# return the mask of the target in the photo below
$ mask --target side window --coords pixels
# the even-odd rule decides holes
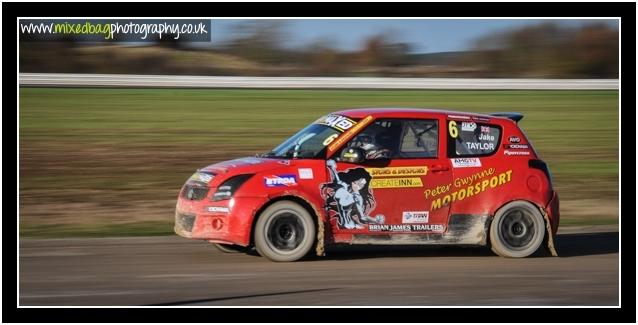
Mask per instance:
[[[399,141],[401,136],[403,121],[399,120],[388,119],[386,120],[378,120],[368,126],[356,136],[350,140],[343,150],[350,148],[359,148],[363,150],[365,154],[365,158],[369,160],[374,159],[394,158],[397,154],[399,149]]]
[[[438,120],[406,120],[404,123],[404,128],[400,147],[399,158],[436,158],[438,150]]]
[[[456,121],[452,120],[448,122],[448,156],[453,157],[478,156],[485,156],[493,154],[498,148],[501,134],[501,129],[499,126],[473,122],[474,121]]]

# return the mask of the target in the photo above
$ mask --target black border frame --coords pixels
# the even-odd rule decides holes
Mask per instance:
[[[18,308],[14,289],[17,276],[12,266],[16,259],[15,233],[17,220],[14,216],[11,200],[5,201],[3,227],[4,238],[3,257],[6,266],[3,270],[4,298],[3,310],[4,322],[174,322],[266,322],[287,323],[310,322],[474,322],[507,323],[514,319],[526,322],[621,322],[636,323],[635,264],[632,258],[635,254],[635,214],[633,177],[635,179],[635,143],[633,139],[627,146],[621,147],[624,185],[621,193],[625,196],[624,216],[621,220],[624,231],[621,236],[623,261],[621,308],[483,308],[389,309],[360,309],[344,314],[341,309],[279,308],[210,309],[204,308]],[[628,122],[624,122],[626,134],[621,134],[619,138],[634,139],[635,124],[628,119],[635,116],[635,24],[636,2],[614,3],[528,3],[283,3],[101,3],[3,3],[4,85],[17,83],[11,68],[17,61],[16,53],[10,50],[16,46],[14,39],[17,17],[104,16],[133,16],[137,17],[178,16],[227,16],[350,17],[452,16],[459,17],[581,17],[621,17],[622,62],[621,71],[621,83],[625,91],[620,93],[621,113]],[[6,157],[11,157],[16,133],[6,126],[13,122],[13,88],[6,86],[4,95],[5,141]],[[5,161],[5,176],[14,174],[18,166]],[[525,315],[512,319],[509,315]]]

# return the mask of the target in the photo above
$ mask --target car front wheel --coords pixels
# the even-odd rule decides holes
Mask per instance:
[[[507,204],[497,211],[492,222],[490,229],[490,241],[492,251],[500,256],[516,258],[526,257],[535,253],[542,243],[545,233],[545,222],[540,212],[537,207],[530,203],[525,201],[515,201]]]
[[[281,201],[273,204],[264,210],[260,215],[255,225],[255,232],[254,236],[255,246],[260,255],[276,262],[284,262],[295,261],[305,256],[313,246],[316,233],[315,224],[312,217],[308,211],[298,204],[290,201]]]

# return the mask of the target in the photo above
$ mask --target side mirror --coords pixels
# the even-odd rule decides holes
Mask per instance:
[[[345,148],[345,149],[341,151],[341,153],[339,157],[340,161],[344,162],[353,163],[360,163],[364,161],[365,161],[365,152],[360,148]]]

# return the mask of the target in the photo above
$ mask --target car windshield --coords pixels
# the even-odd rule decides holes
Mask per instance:
[[[311,124],[275,148],[270,152],[263,155],[263,157],[282,158],[315,158],[319,156],[322,151],[330,141],[338,136],[341,132],[325,125]]]
[[[306,127],[266,154],[261,157],[282,158],[321,158],[325,153],[324,149],[328,145],[343,132],[356,124],[355,120],[340,115],[330,114],[319,119]]]

